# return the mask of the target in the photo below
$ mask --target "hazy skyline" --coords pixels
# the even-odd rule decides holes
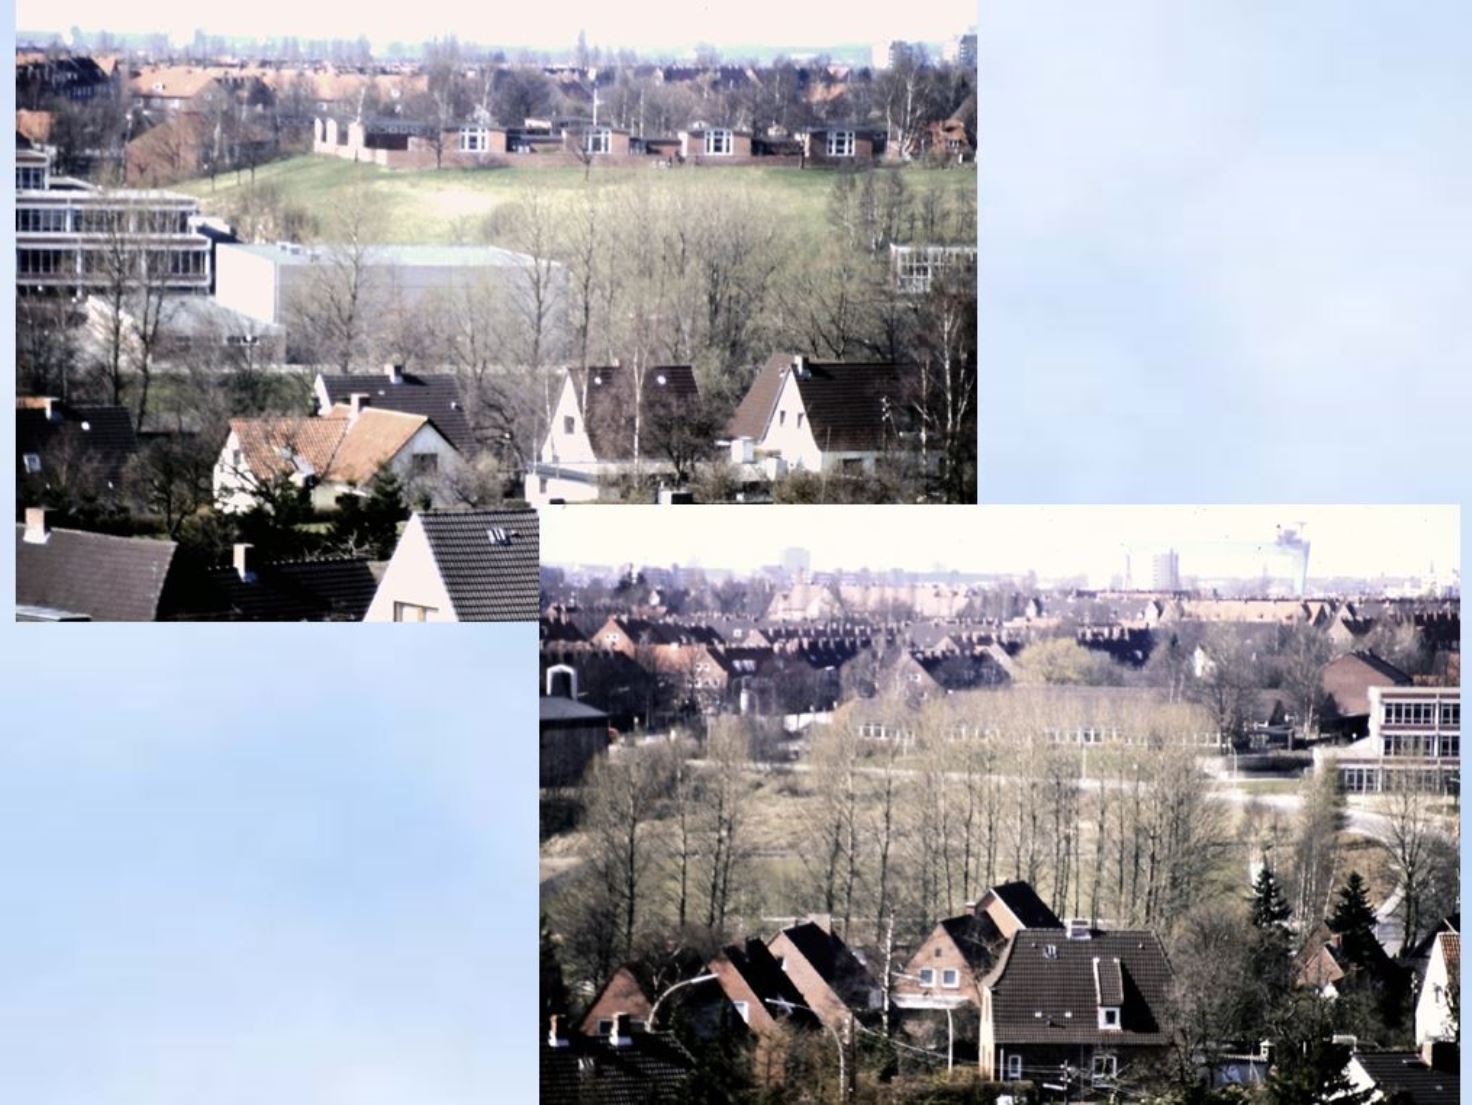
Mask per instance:
[[[931,570],[937,565],[960,572],[1023,574],[1030,570],[1044,577],[1086,576],[1098,586],[1122,571],[1125,545],[1180,548],[1182,576],[1213,575],[1213,542],[1272,543],[1276,526],[1306,524],[1305,535],[1311,543],[1310,577],[1425,576],[1432,567],[1447,582],[1460,565],[1459,512],[1455,506],[1159,506],[1155,507],[1019,506],[834,506],[753,511],[740,505],[693,508],[623,507],[616,538],[601,519],[608,511],[572,506],[542,512],[542,562],[703,566],[747,571],[778,562],[783,548],[808,548],[814,570]],[[1224,562],[1245,552],[1240,545],[1215,555]],[[1148,565],[1136,569],[1136,585],[1148,572]]]
[[[572,45],[581,29],[592,44],[608,49],[681,50],[702,43],[743,46],[765,43],[815,49],[876,42],[889,38],[939,42],[968,29],[976,23],[976,7],[965,0],[928,0],[898,9],[833,3],[794,6],[774,0],[755,0],[741,5],[656,3],[614,7],[591,0],[568,0],[553,18],[540,9],[467,7],[447,0],[430,0],[410,6],[360,7],[349,10],[340,5],[304,6],[284,0],[264,0],[250,5],[204,9],[186,0],[160,0],[134,12],[99,0],[75,0],[59,10],[36,0],[19,0],[15,26],[27,30],[54,30],[66,37],[72,27],[131,34],[167,33],[176,44],[188,42],[199,28],[212,35],[354,39],[363,34],[379,49],[394,41],[412,43],[453,34],[463,41],[541,49]]]

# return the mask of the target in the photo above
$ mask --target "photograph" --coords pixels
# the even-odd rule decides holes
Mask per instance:
[[[661,507],[636,507],[616,537],[576,507],[544,517],[540,677],[542,1101],[869,1102],[1450,1102],[1456,1100],[1459,1032],[1460,522],[1456,507],[943,507],[813,507],[789,511],[704,507],[699,528]],[[625,1095],[580,1096],[589,1077]]]

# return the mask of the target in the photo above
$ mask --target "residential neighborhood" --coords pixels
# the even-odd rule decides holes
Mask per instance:
[[[1121,579],[1109,550],[1128,545],[1103,507],[1055,538],[1091,533],[1102,550],[1061,576],[986,566],[1009,533],[935,520],[959,539],[933,569],[878,566],[859,551],[865,537],[900,515],[870,507],[825,516],[824,560],[785,525],[754,529],[710,511],[701,535],[673,530],[649,507],[615,545],[593,544],[575,509],[548,514],[541,586],[542,1046],[664,1049],[679,1058],[640,1092],[700,1088],[707,1100],[917,1101],[942,1100],[1309,1102],[1355,1094],[1439,1103],[1458,1091],[1460,608],[1456,576],[1310,575],[1305,529],[1180,541],[1168,590]],[[934,558],[930,520],[910,512],[920,558]],[[1339,528],[1314,540],[1314,557],[1340,556]]]

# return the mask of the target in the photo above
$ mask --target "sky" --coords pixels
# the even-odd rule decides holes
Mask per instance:
[[[252,4],[201,6],[191,0],[155,0],[147,5],[121,9],[106,0],[72,0],[61,11],[38,0],[22,0],[17,6],[16,27],[28,29],[56,29],[65,35],[75,25],[87,31],[168,32],[176,42],[187,42],[201,25],[211,34],[351,38],[362,34],[380,45],[393,41],[418,42],[452,33],[462,40],[507,46],[571,46],[581,28],[592,45],[650,50],[689,47],[702,42],[716,44],[837,45],[897,38],[939,42],[976,23],[976,7],[967,0],[928,0],[900,7],[841,3],[831,0],[794,6],[777,0],[750,0],[743,4],[651,2],[613,5],[596,0],[564,0],[551,18],[545,9],[512,5],[468,5],[452,0],[426,0],[410,5],[304,5],[287,0],[259,0]]]
[[[1467,494],[1467,419],[1472,410],[1472,188],[1472,66],[1466,65],[1472,8],[1456,0],[1215,4],[1128,0],[1103,5],[1039,0],[986,5],[980,33],[980,480],[982,501],[1455,501]]]
[[[323,1105],[483,1105],[487,1101],[536,1100],[536,776],[532,679],[537,634],[533,625],[448,627],[411,637],[398,626],[21,626],[0,624],[0,701],[6,702],[0,769],[0,1100],[55,1105],[258,1105],[262,1102],[311,1102]]]
[[[1180,548],[1183,576],[1245,563],[1251,578],[1259,562],[1249,549],[1215,553],[1206,546],[1215,542],[1272,543],[1278,525],[1299,527],[1311,543],[1310,577],[1426,574],[1431,566],[1447,581],[1460,562],[1459,509],[1439,506],[1330,507],[1290,505],[1269,507],[907,506],[856,506],[756,508],[738,505],[692,508],[620,507],[618,531],[609,530],[607,518],[614,510],[572,506],[544,510],[541,537],[544,563],[680,565],[747,570],[778,562],[783,548],[806,547],[814,570],[928,570],[936,566],[963,572],[1037,573],[1044,578],[1086,575],[1099,586],[1122,570],[1125,545]]]

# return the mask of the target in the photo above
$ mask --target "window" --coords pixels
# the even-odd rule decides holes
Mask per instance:
[[[799,412],[797,414],[796,425],[800,428],[803,426],[805,418],[805,412]]]
[[[728,129],[714,129],[706,132],[705,139],[705,154],[710,155],[730,155],[733,151],[733,145],[732,132]]]
[[[394,602],[394,622],[425,622],[429,620],[429,615],[436,612],[436,608],[410,603]]]
[[[43,189],[45,185],[45,168],[32,166],[16,166],[16,187],[17,191],[26,189],[37,190]]]
[[[600,1018],[597,1022],[597,1034],[601,1036],[606,1036],[611,1034],[613,1027],[613,1023],[612,1019]]]
[[[1115,1080],[1117,1073],[1117,1057],[1112,1054],[1094,1054],[1091,1059],[1091,1078],[1095,1083]]]
[[[39,454],[35,453],[26,453],[23,458],[25,471],[29,474],[38,474],[41,470],[41,458]]]
[[[1119,1015],[1120,1011],[1118,1007],[1110,1006],[1100,1006],[1099,1011],[1098,1027],[1102,1029],[1120,1029]]]
[[[827,138],[827,157],[854,157],[855,134],[850,130],[828,131]]]
[[[1445,725],[1458,726],[1460,721],[1460,704],[1456,702],[1441,703],[1441,713],[1440,724]]]
[[[1006,1068],[1008,1080],[1015,1081],[1020,1080],[1022,1076],[1022,1056],[1015,1054],[1006,1056]]]
[[[787,413],[784,409],[783,411],[779,411],[779,426],[785,425],[785,421]]]
[[[1045,959],[1056,960],[1058,953],[1056,944],[1046,944],[1043,948],[1043,956]]]
[[[931,968],[922,968],[919,973],[919,979],[921,984],[928,987],[934,985],[935,977],[935,971]]]
[[[41,233],[65,233],[68,229],[68,212],[66,208],[16,208],[16,230],[20,232]]]
[[[412,472],[414,476],[419,477],[434,476],[438,471],[438,456],[434,453],[416,453],[411,455]]]
[[[600,127],[592,129],[585,134],[585,152],[592,155],[609,154],[611,145],[611,132],[609,128]]]
[[[575,416],[564,416],[563,423],[563,432],[567,435],[572,435],[575,431]]]
[[[948,988],[955,988],[959,987],[959,972],[957,969],[950,968],[942,970],[941,981],[941,986]]]
[[[844,458],[841,463],[841,469],[844,473],[852,475],[857,474],[863,471],[864,463],[862,458],[852,457],[848,458]]]
[[[486,128],[464,127],[459,130],[459,149],[463,152],[486,152],[489,147],[489,134]]]
[[[52,275],[66,271],[71,267],[66,263],[72,255],[55,250],[18,249],[17,254],[17,274],[22,275]]]

